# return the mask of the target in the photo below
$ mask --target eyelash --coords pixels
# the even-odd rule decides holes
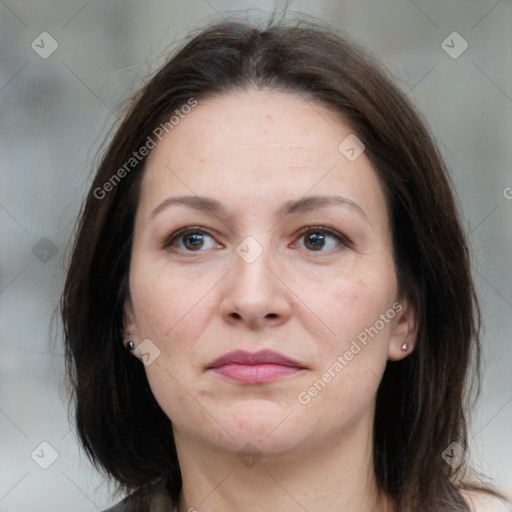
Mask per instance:
[[[173,243],[188,234],[206,234],[213,239],[216,239],[208,230],[200,226],[187,226],[176,231],[160,240],[160,244],[163,249],[169,249]],[[348,238],[332,228],[325,226],[312,225],[314,226],[307,226],[301,229],[297,234],[299,239],[309,232],[318,232],[329,235],[339,242],[340,245],[344,247],[351,247],[353,244]],[[177,251],[192,253],[197,252],[205,252],[203,251],[189,251],[191,250],[184,251],[180,249],[172,248]],[[327,252],[325,251],[315,251],[311,250],[310,252]]]
[[[335,229],[324,226],[312,225],[314,226],[307,226],[298,231],[298,235],[299,239],[309,232],[319,232],[323,234],[326,234],[334,238],[341,246],[350,247],[352,246],[352,242],[345,236],[340,233]],[[314,251],[307,251],[310,252],[316,252]]]
[[[188,234],[206,234],[214,239],[214,236],[206,229],[200,226],[187,226],[176,231],[169,235],[164,237],[161,241],[162,248],[169,248],[173,242]],[[193,251],[185,251],[191,253],[195,251]]]

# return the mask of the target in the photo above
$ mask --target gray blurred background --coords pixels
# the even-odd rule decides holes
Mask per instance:
[[[0,512],[97,511],[117,501],[81,452],[68,422],[61,339],[58,330],[51,333],[51,318],[62,288],[73,224],[89,184],[96,157],[125,100],[191,30],[236,13],[243,19],[266,19],[275,6],[273,1],[198,0],[149,2],[84,0],[50,1],[0,0],[0,107],[1,115],[0,162],[0,378]],[[512,272],[512,139],[512,6],[510,0],[335,0],[297,1],[289,2],[289,13],[308,13],[341,28],[376,54],[426,118],[452,171],[474,258],[474,272],[484,314],[484,380],[470,435],[475,466],[490,475],[503,490],[512,494]]]

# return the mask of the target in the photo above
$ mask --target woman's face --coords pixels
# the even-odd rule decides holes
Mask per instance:
[[[390,226],[384,194],[369,160],[351,138],[340,145],[352,132],[339,116],[294,94],[254,91],[220,96],[200,102],[165,135],[148,157],[136,217],[130,275],[130,298],[126,303],[126,321],[143,344],[146,373],[155,398],[172,421],[177,444],[187,439],[221,451],[238,452],[248,446],[265,454],[299,454],[323,443],[327,447],[345,435],[348,439],[372,426],[376,392],[387,361],[406,356],[400,348],[408,336],[407,306],[398,299]],[[274,352],[268,358],[250,359],[251,355],[264,350]],[[238,357],[233,351],[244,351],[249,360]]]

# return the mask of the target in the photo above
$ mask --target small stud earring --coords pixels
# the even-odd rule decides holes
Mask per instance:
[[[129,339],[132,335],[132,334],[131,330],[128,330],[128,334],[125,336],[125,340],[128,338],[128,341],[125,341],[125,346],[126,349],[130,351],[133,351],[135,347],[135,346],[134,342],[130,339]]]
[[[402,351],[404,351],[404,352],[408,350],[408,345],[409,344],[405,343],[401,346]]]

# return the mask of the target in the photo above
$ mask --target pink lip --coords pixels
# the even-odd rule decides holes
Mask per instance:
[[[211,363],[207,368],[226,378],[237,382],[248,383],[260,383],[269,382],[277,379],[295,374],[304,369],[301,364],[279,353],[268,350],[264,350],[256,353],[251,353],[243,351],[234,351],[220,357]]]

